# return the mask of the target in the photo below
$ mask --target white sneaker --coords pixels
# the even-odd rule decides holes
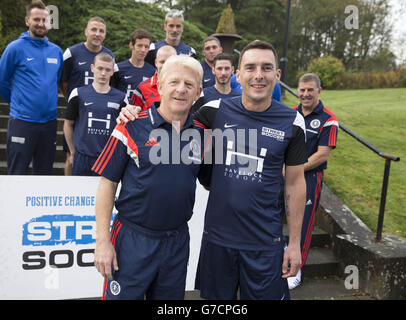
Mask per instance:
[[[300,269],[297,274],[296,276],[290,277],[287,279],[288,283],[288,286],[290,290],[291,290],[297,287],[301,284],[301,269]]]

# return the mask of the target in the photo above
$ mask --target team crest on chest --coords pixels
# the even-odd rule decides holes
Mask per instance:
[[[310,122],[310,126],[314,129],[319,128],[321,123],[320,120],[316,119],[315,119]]]

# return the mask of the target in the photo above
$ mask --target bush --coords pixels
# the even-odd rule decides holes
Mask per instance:
[[[385,88],[397,88],[406,87],[406,70],[401,68],[385,72],[372,72],[350,73],[345,73],[339,77],[337,85],[337,89],[362,89]]]
[[[338,87],[340,77],[345,73],[345,68],[341,60],[336,58],[332,56],[326,56],[322,57],[316,58],[310,61],[308,68],[305,72],[303,71],[298,74],[298,78],[305,73],[314,73],[318,75],[321,81],[322,87],[326,89],[334,89]]]

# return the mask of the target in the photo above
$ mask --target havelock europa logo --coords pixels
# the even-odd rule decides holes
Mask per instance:
[[[225,164],[226,165],[224,175],[229,178],[233,178],[251,182],[255,182],[262,183],[262,173],[264,164],[264,160],[266,156],[267,152],[267,148],[261,148],[258,156],[252,154],[248,154],[236,151],[234,151],[234,141],[227,141],[227,150]],[[238,162],[239,166],[235,166]]]
[[[106,114],[106,119],[102,119],[96,118],[94,117],[92,112],[88,112],[88,134],[109,135],[110,133],[111,114]],[[94,128],[94,123],[101,123],[102,128]]]

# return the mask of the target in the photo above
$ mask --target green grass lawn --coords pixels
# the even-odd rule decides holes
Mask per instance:
[[[383,232],[406,238],[406,88],[398,89],[344,90],[323,90],[320,97],[326,107],[334,112],[341,123],[385,153],[400,156],[400,161],[391,163],[390,173],[385,212]],[[339,134],[337,148],[331,153],[328,168],[325,172],[325,183],[370,229],[376,232],[385,160],[341,130]],[[284,103],[290,106],[297,105],[298,100],[287,92]]]

